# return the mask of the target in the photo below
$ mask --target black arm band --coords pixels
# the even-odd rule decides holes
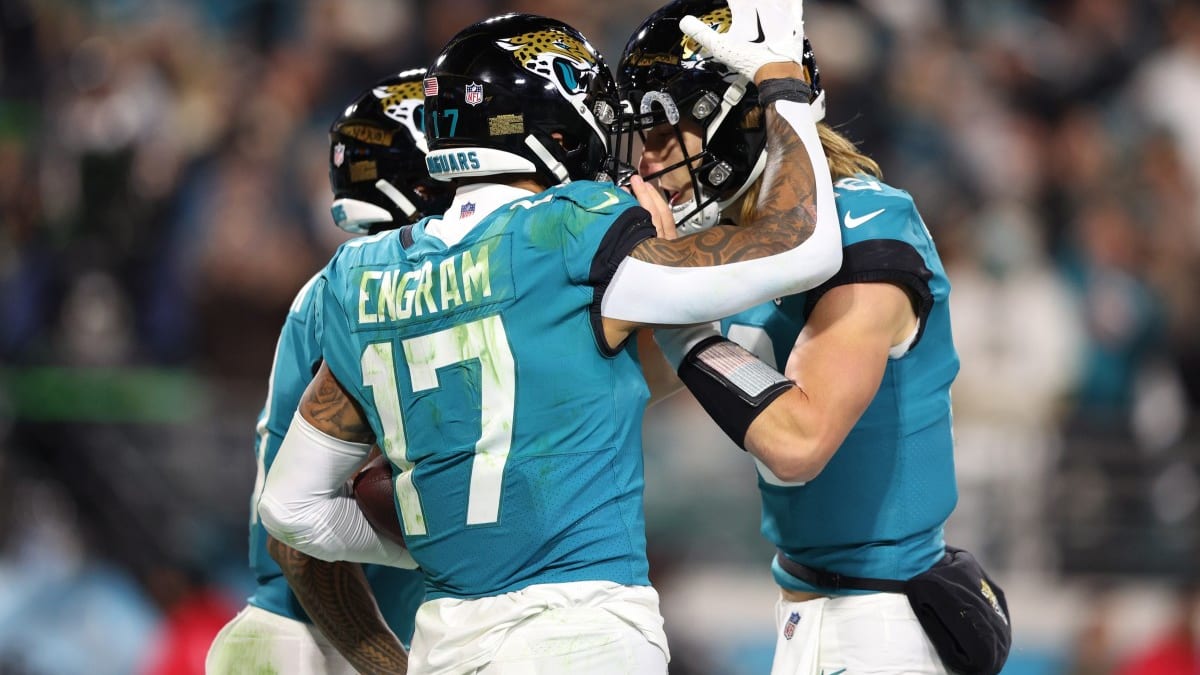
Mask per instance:
[[[760,107],[766,108],[770,103],[780,100],[786,100],[804,103],[811,103],[813,95],[813,90],[811,86],[799,78],[776,78],[765,80],[758,85],[758,100]]]
[[[740,447],[745,448],[745,436],[750,425],[777,397],[795,386],[790,380],[758,359],[747,350],[723,337],[713,336],[700,342],[688,352],[678,370],[679,377],[718,426]]]

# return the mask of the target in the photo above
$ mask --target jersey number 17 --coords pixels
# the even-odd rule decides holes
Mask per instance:
[[[494,315],[425,335],[401,340],[413,392],[439,388],[438,369],[476,359],[480,361],[481,432],[474,448],[465,525],[488,524],[498,520],[504,469],[511,447],[515,392],[515,366],[501,317]],[[427,531],[420,495],[412,476],[413,463],[409,460],[392,341],[368,343],[361,357],[363,384],[370,388],[383,432],[381,449],[401,472],[394,478],[396,495],[406,536],[426,535]]]

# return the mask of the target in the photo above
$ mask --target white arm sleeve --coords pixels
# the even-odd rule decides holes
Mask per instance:
[[[357,506],[347,480],[355,473],[370,452],[370,445],[343,441],[327,435],[316,429],[297,412],[267,476],[263,493],[257,506],[261,522],[269,533],[284,543],[310,556],[327,561],[339,560],[387,565],[412,569],[417,566],[407,549],[377,534]]]
[[[821,284],[837,272],[841,265],[841,238],[831,178],[816,128],[810,104],[791,101],[777,101],[777,112],[791,125],[803,142],[814,170],[817,212],[815,231],[801,245],[787,251],[753,260],[706,267],[673,267],[645,262],[628,257],[619,265],[603,296],[601,310],[602,317],[651,324],[692,324],[717,320],[769,300],[809,290]]]

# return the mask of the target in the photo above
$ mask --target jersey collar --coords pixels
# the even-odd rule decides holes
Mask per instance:
[[[526,198],[535,193],[527,190],[507,185],[492,183],[474,183],[459,187],[450,206],[442,218],[429,220],[425,226],[425,233],[439,239],[448,247],[452,247],[461,241],[477,225],[486,217],[502,206],[517,199]]]

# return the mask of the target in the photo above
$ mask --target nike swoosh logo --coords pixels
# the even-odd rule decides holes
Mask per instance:
[[[761,16],[756,12],[756,19],[758,35],[756,39],[749,41],[752,43],[763,43],[765,40],[765,35],[761,23]]]
[[[841,669],[839,669],[839,670],[828,673],[828,675],[840,675],[846,672],[845,668]],[[821,675],[826,675],[823,670]]]
[[[885,209],[880,209],[860,217],[854,217],[848,212],[845,213],[844,218],[844,224],[847,229],[853,229],[862,225],[876,217],[885,211]],[[837,674],[829,674],[833,675]]]
[[[606,193],[607,197],[606,201],[603,202],[592,208],[599,209],[603,208],[619,203],[620,200],[618,196],[612,193]]]

